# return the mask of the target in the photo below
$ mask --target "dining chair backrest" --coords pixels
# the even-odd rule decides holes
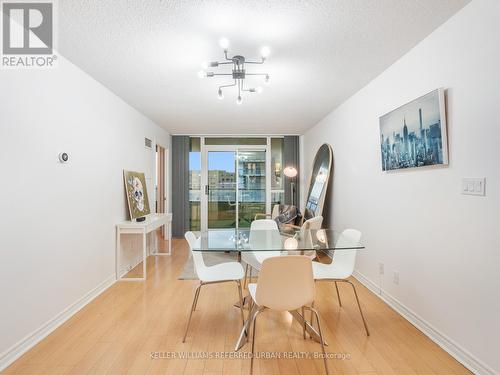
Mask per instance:
[[[343,250],[339,249],[334,251],[333,257],[333,261],[330,266],[337,268],[341,268],[345,272],[351,274],[353,273],[355,265],[357,250]],[[350,246],[354,243],[359,243],[361,236],[361,232],[357,230],[353,229],[345,229],[341,234],[338,240],[337,239],[336,247],[341,248],[344,241]]]
[[[273,207],[271,214],[271,219],[274,220],[275,220],[278,215],[279,217],[280,211],[280,206],[279,204],[275,204]]]
[[[311,259],[305,256],[297,255],[291,255],[287,256],[273,257],[268,258],[263,261],[257,285],[256,294],[256,303],[261,306],[280,311],[295,310],[303,306],[311,304],[314,300],[315,292],[315,286],[313,276],[313,272]]]
[[[300,229],[301,235],[303,235],[305,230],[317,230],[321,229],[323,218],[322,216],[316,216],[312,218],[307,220],[303,223],[303,224]]]
[[[278,227],[276,221],[269,219],[259,219],[261,220],[256,220],[252,221],[250,230],[270,230],[274,229],[278,230]]]
[[[201,251],[193,251],[194,246],[195,247],[197,239],[196,235],[193,232],[189,231],[185,233],[185,238],[187,241],[189,245],[191,254],[193,258],[193,262],[195,271],[198,276],[199,276],[199,272],[207,268],[207,266],[205,265]]]
[[[257,249],[262,249],[266,248],[270,250],[273,249],[279,249],[281,244],[278,227],[276,221],[270,219],[252,220],[249,237],[249,243],[252,248]],[[255,231],[262,231],[258,233]]]

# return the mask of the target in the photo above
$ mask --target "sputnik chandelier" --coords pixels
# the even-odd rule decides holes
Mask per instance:
[[[219,62],[220,61],[207,62],[203,63],[202,66],[203,70],[198,73],[200,78],[220,76],[231,76],[234,82],[232,84],[222,85],[218,87],[218,98],[222,100],[224,98],[223,89],[231,87],[237,87],[238,91],[237,101],[235,102],[239,105],[242,104],[242,92],[259,93],[263,92],[261,86],[246,88],[244,84],[246,76],[263,76],[265,80],[265,84],[269,82],[270,77],[268,73],[250,73],[246,71],[245,66],[247,64],[263,64],[266,60],[270,53],[270,49],[264,46],[261,50],[261,61],[247,61],[244,56],[236,55],[232,57],[228,57],[228,52],[229,42],[226,38],[222,38],[219,42],[224,51],[225,61]],[[212,71],[208,71],[209,68],[216,68],[225,65],[232,65],[232,73],[216,73]]]

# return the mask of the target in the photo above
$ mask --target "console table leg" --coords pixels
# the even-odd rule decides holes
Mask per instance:
[[[171,222],[170,220],[167,226],[167,230],[169,254],[170,256],[172,253],[172,233],[171,226]]]
[[[147,236],[146,232],[144,232],[143,237],[143,279],[146,280],[146,269],[147,251]]]
[[[116,280],[119,280],[120,278],[120,263],[121,243],[121,235],[120,230],[121,229],[117,228],[116,233],[116,257],[115,266]]]

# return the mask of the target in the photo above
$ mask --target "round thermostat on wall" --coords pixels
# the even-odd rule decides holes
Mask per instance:
[[[67,153],[63,152],[59,154],[59,160],[61,163],[65,163],[68,162],[69,158],[69,155]]]

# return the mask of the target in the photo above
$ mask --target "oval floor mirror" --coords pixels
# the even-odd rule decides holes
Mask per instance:
[[[306,198],[304,214],[304,220],[307,220],[313,217],[322,215],[323,209],[333,162],[333,154],[331,146],[328,144],[323,144],[318,150],[314,159],[312,172],[308,192]]]

